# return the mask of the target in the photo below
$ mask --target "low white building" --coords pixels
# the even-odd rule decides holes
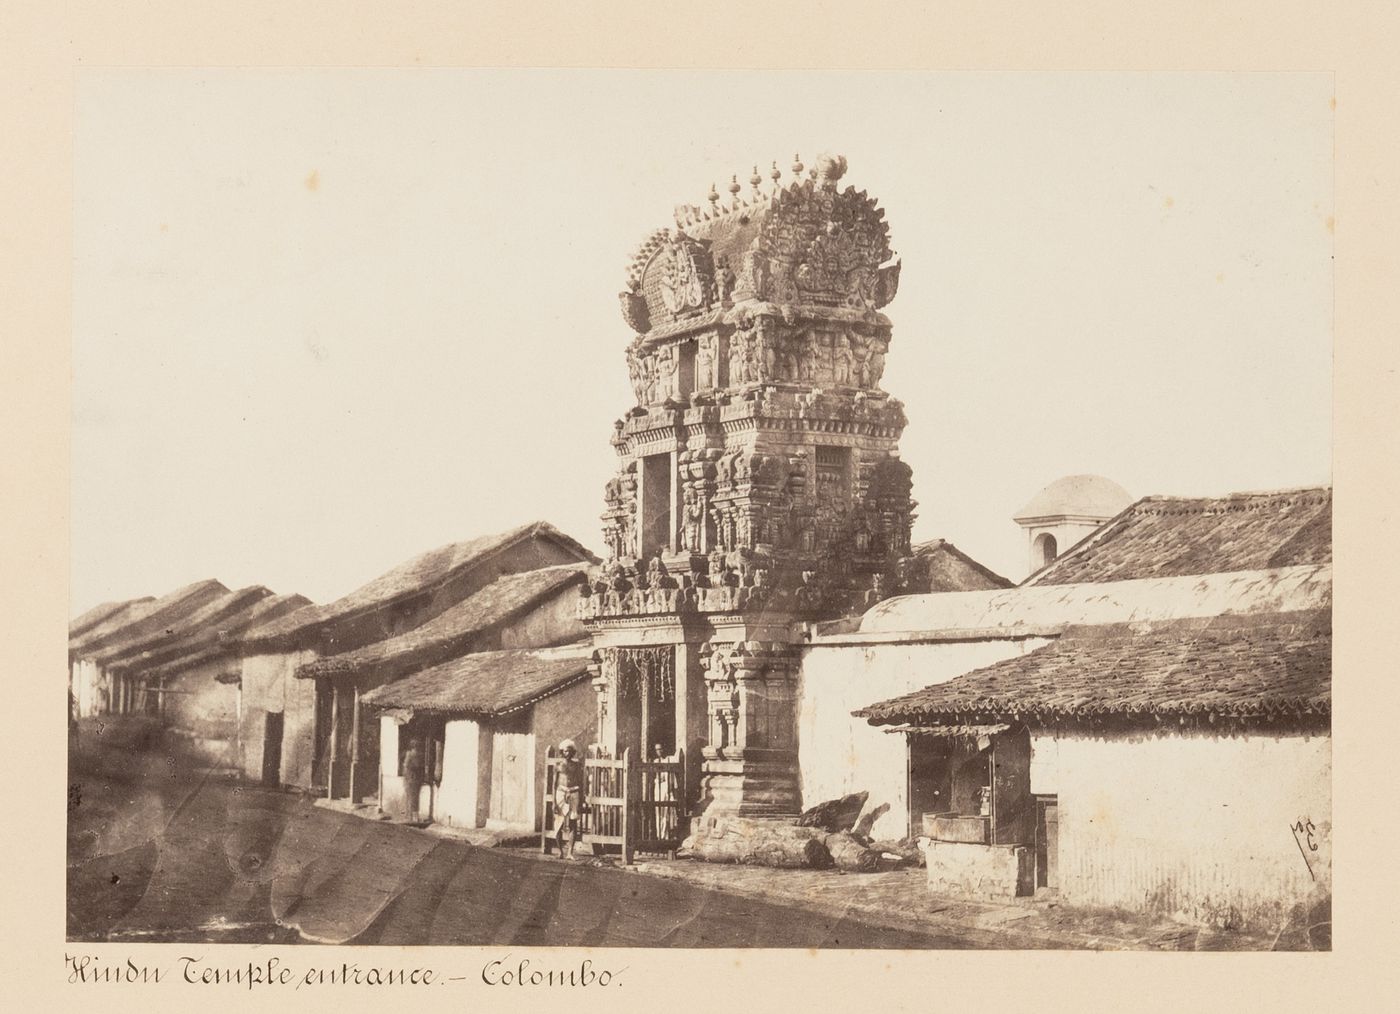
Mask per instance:
[[[803,655],[799,739],[804,802],[865,790],[875,837],[922,837],[935,890],[1006,897],[1048,888],[1074,904],[1121,907],[1220,923],[1273,925],[1330,883],[1330,490],[1308,490],[1203,500],[1152,498],[1137,503],[1018,589],[889,599],[857,621],[819,628]]]
[[[528,832],[539,830],[548,750],[566,738],[585,745],[597,738],[595,694],[590,681],[591,643],[551,648],[471,652],[368,692],[362,700],[379,720],[380,807],[400,818],[410,810],[422,819],[463,828],[483,827]],[[421,744],[422,777],[406,778],[403,763],[410,742]],[[406,795],[416,788],[419,797],[415,807]]]

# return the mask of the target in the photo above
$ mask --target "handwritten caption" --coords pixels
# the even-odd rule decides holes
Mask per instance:
[[[233,986],[254,990],[274,988],[297,990],[307,987],[340,986],[385,987],[419,987],[454,984],[483,984],[488,987],[620,988],[624,969],[609,968],[587,958],[552,964],[533,958],[508,955],[485,962],[477,974],[448,974],[436,968],[362,965],[356,962],[297,965],[274,955],[255,962],[228,964],[211,961],[200,955],[180,955],[173,962],[157,965],[132,959],[108,960],[89,954],[64,954],[68,984],[110,983],[155,984],[171,983],[204,986]]]

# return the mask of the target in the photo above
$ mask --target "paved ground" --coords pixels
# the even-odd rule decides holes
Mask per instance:
[[[524,849],[488,848],[315,805],[302,796],[238,784],[185,764],[156,728],[137,722],[85,723],[82,747],[71,761],[68,890],[69,937],[75,939],[271,941],[382,944],[863,948],[1028,948],[1261,949],[1307,945],[1291,938],[1268,939],[1036,903],[1005,905],[962,904],[928,893],[921,868],[846,875],[829,871],[785,871],[651,859],[626,870],[594,861],[568,863]]]

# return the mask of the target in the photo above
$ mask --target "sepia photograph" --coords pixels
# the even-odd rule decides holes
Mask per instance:
[[[75,75],[65,938],[70,942],[511,947],[498,981],[536,948],[1265,951],[1332,950],[1332,486],[1335,78],[1321,73],[192,68],[88,68]]]

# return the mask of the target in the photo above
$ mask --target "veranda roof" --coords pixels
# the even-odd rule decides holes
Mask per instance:
[[[553,649],[511,650],[470,653],[368,692],[360,698],[362,703],[380,709],[403,709],[434,714],[492,716],[514,712],[585,678],[593,649],[589,643]]]
[[[1207,620],[1180,620],[1148,625],[1123,624],[1072,629],[1049,645],[903,696],[874,704],[852,713],[875,724],[964,725],[1010,720],[1047,724],[1098,716],[1148,721],[1188,716],[1291,719],[1330,717],[1331,609],[1257,617],[1218,617]]]

